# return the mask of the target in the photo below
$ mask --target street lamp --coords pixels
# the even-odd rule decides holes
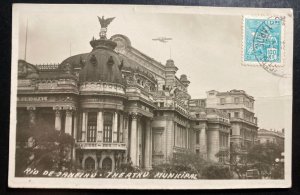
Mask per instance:
[[[284,155],[285,154],[281,153],[281,158],[276,158],[275,161],[275,165],[274,163],[275,167],[273,167],[279,171],[279,175],[275,176],[276,175],[272,176],[276,179],[283,179],[284,177]]]

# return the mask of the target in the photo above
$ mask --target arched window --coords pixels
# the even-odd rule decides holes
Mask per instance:
[[[95,168],[95,162],[93,158],[89,157],[85,160],[85,170],[94,170]]]
[[[112,123],[113,117],[112,113],[106,112],[105,111],[104,115],[103,130],[104,128],[103,141],[106,142],[112,142]]]
[[[112,162],[111,158],[107,157],[103,160],[102,165],[102,169],[105,171],[112,171]]]

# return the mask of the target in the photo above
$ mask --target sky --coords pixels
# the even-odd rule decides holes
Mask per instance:
[[[283,127],[287,130],[291,129],[292,79],[275,76],[258,67],[243,66],[241,62],[242,40],[242,16],[235,14],[205,14],[200,11],[195,14],[190,14],[184,11],[172,13],[155,9],[138,9],[134,7],[123,7],[119,9],[114,6],[87,5],[73,6],[46,6],[18,9],[18,26],[18,52],[20,60],[25,58],[25,50],[26,24],[28,20],[27,48],[26,59],[31,64],[60,63],[71,55],[90,52],[92,48],[89,43],[93,36],[99,38],[100,25],[97,16],[116,17],[113,22],[109,25],[107,35],[109,37],[115,34],[124,34],[130,39],[132,46],[163,64],[170,58],[170,47],[171,49],[171,57],[178,68],[177,75],[186,74],[191,83],[188,90],[193,98],[206,98],[206,92],[213,89],[219,91],[228,91],[234,89],[242,89],[255,98],[255,103],[254,107],[260,128],[281,130]],[[174,40],[167,43],[163,43],[151,40],[160,36],[170,37]]]

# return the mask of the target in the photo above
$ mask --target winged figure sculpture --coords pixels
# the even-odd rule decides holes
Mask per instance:
[[[105,20],[104,16],[100,17],[98,15],[99,23],[100,21],[101,28],[107,28],[108,25],[113,21],[115,17],[110,18],[106,18]]]

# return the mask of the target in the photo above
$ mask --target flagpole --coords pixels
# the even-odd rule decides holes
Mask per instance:
[[[69,47],[70,51],[70,57],[71,55],[71,50],[72,52],[71,47],[71,41],[70,43],[70,49]]]
[[[172,59],[171,50],[171,45],[169,44],[170,55],[170,59]]]
[[[154,41],[158,41],[167,45],[169,44],[167,43],[171,44],[168,42],[173,39],[171,38],[163,37],[160,37],[152,39]],[[170,44],[169,47],[169,54],[170,60],[172,57],[172,53],[171,46]]]
[[[25,42],[25,48],[24,59],[26,62],[27,52],[27,46],[28,32],[28,19],[27,17],[26,28]]]

